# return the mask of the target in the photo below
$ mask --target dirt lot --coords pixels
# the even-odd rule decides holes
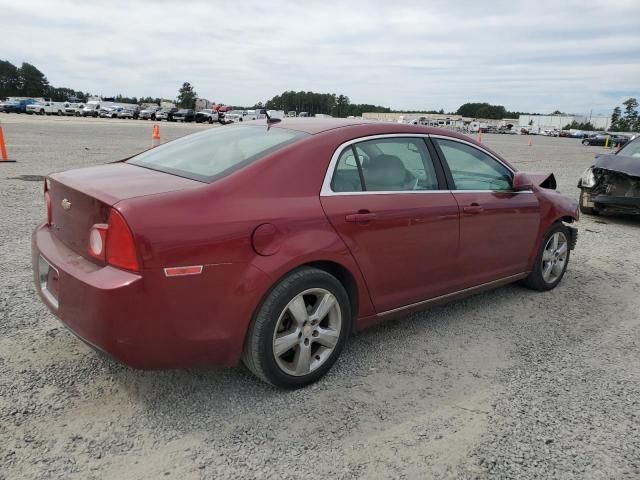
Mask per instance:
[[[13,163],[0,166],[0,479],[30,479],[247,478],[640,478],[640,219],[584,216],[580,223],[580,237],[563,282],[553,291],[541,294],[513,285],[379,326],[354,337],[331,373],[317,384],[297,392],[283,392],[264,385],[241,368],[146,372],[132,370],[100,357],[70,334],[36,298],[31,278],[30,233],[44,215],[41,174],[118,159],[148,147],[152,123],[138,121],[32,117],[0,114]],[[522,169],[555,171],[562,192],[577,198],[576,180],[601,148],[582,146],[574,139],[533,137],[533,146],[527,146],[528,137],[485,135],[484,141]],[[209,127],[161,123],[163,141]]]

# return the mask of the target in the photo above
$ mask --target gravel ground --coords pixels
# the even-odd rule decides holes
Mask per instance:
[[[122,158],[149,146],[152,123],[139,121],[31,117],[1,114],[10,156],[19,163],[0,165],[0,421],[0,479],[24,479],[253,478],[640,478],[640,360],[639,354],[640,221],[632,218],[584,217],[580,223],[580,238],[563,282],[552,292],[538,293],[513,285],[375,327],[354,337],[330,374],[315,385],[295,392],[283,392],[264,385],[241,368],[147,372],[131,370],[98,356],[63,328],[34,295],[30,259],[30,233],[43,216],[42,183],[38,178],[50,172]],[[533,146],[527,146],[528,137],[485,135],[484,141],[523,169],[555,171],[562,192],[577,198],[576,180],[601,148],[583,147],[574,139],[533,137]],[[161,123],[163,142],[207,127]]]

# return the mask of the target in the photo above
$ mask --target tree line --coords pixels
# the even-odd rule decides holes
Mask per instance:
[[[622,103],[622,107],[624,107],[624,112],[620,106],[614,108],[611,118],[611,125],[609,129],[613,131],[624,132],[635,132],[640,131],[640,116],[638,110],[639,104],[637,98],[630,98]]]
[[[71,97],[74,97],[81,101],[85,101],[90,94],[65,87],[55,87],[50,85],[46,77],[38,68],[24,61],[19,68],[8,61],[0,60],[0,98],[5,98],[10,96],[29,97],[43,97],[50,98],[55,101],[64,101]]]
[[[391,108],[376,105],[351,103],[349,97],[342,94],[328,93],[322,93],[299,91],[286,91],[281,94],[275,96],[264,104],[264,108],[268,109],[301,112],[306,112],[312,115],[321,114],[325,114],[337,117],[360,116],[365,112],[391,112]]]
[[[361,116],[366,112],[374,112],[387,113],[392,111],[389,107],[370,104],[361,104],[351,103],[349,97],[343,94],[297,91],[286,91],[268,100],[264,105],[260,101],[252,107],[287,111],[306,112],[311,115],[326,114],[336,117]],[[64,87],[55,87],[49,84],[47,77],[34,65],[24,62],[18,67],[5,60],[0,60],[0,98],[15,96],[22,97],[40,97],[49,98],[54,101],[66,101],[73,98],[85,103],[91,93]],[[637,98],[629,98],[612,111],[610,131],[640,131],[640,115],[638,111],[639,104]],[[531,114],[526,112],[511,112],[501,105],[493,105],[486,102],[472,102],[461,105],[456,112],[448,112],[466,117],[493,119],[516,118],[520,115]],[[189,82],[185,82],[179,90],[177,98],[178,107],[194,109],[197,93]],[[120,94],[108,100],[125,103],[151,103],[160,104],[161,98],[145,97],[128,97]],[[444,109],[439,110],[421,111],[406,110],[399,113],[434,113],[445,114]],[[588,123],[576,125],[582,130],[590,130],[594,127]],[[557,110],[552,114],[564,114]]]
[[[517,118],[521,115],[536,115],[528,112],[508,111],[503,105],[494,105],[484,102],[479,102],[477,103],[465,103],[459,107],[455,114],[465,117],[473,118],[494,119]],[[560,114],[561,112],[555,110],[554,114]]]

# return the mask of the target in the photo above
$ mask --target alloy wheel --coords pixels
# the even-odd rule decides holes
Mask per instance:
[[[287,305],[279,316],[273,338],[273,353],[277,364],[282,371],[293,376],[304,376],[317,369],[330,358],[340,338],[342,322],[342,314],[338,300],[330,291],[320,288],[316,288],[303,291],[294,297]]]
[[[557,231],[548,240],[544,248],[542,256],[542,276],[545,282],[549,284],[554,283],[562,274],[567,261],[568,247],[567,237],[563,232]]]

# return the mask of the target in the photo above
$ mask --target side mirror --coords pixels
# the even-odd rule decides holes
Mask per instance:
[[[522,191],[531,190],[533,186],[533,183],[526,173],[520,172],[515,172],[512,182],[512,187],[514,191]]]

